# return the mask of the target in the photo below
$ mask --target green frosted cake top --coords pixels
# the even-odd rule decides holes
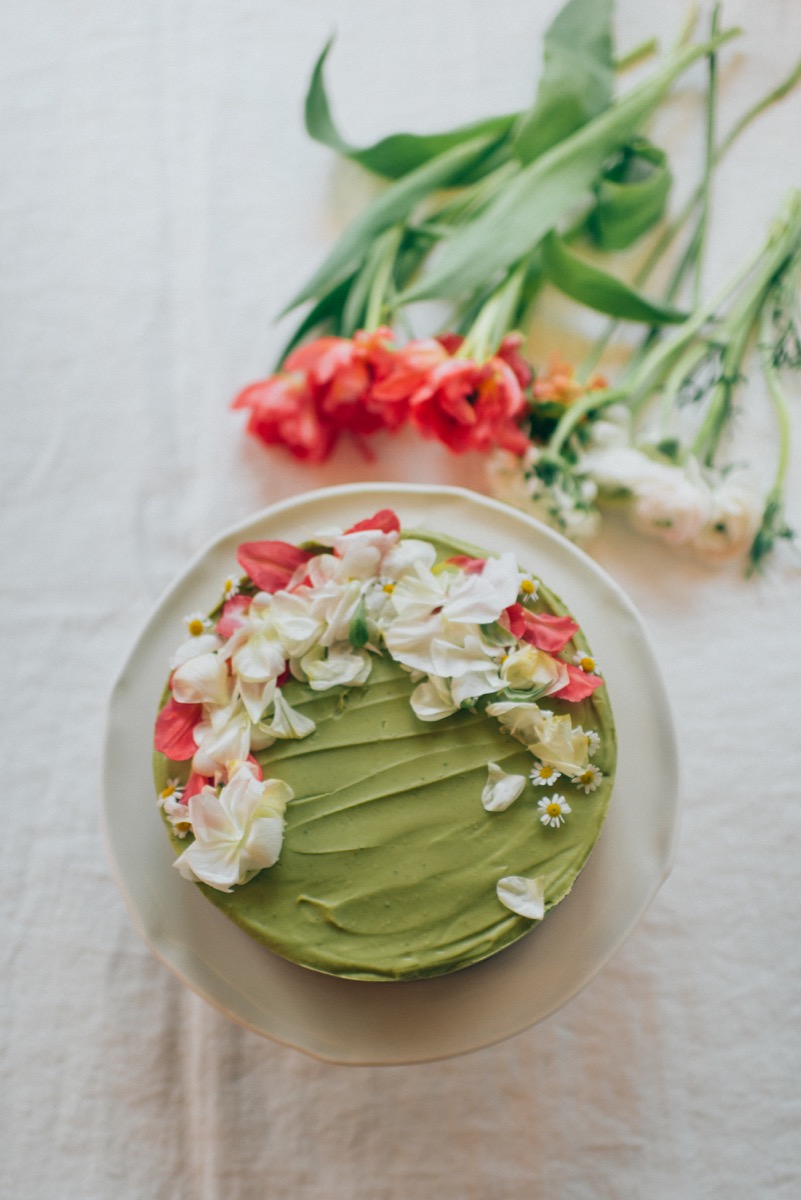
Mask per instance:
[[[567,894],[598,838],[608,807],[615,766],[615,733],[609,703],[585,641],[563,606],[544,585],[509,562],[439,536],[411,532],[399,538],[394,515],[378,514],[329,546],[285,547],[283,543],[251,543],[239,550],[246,579],[227,583],[228,600],[210,617],[188,617],[191,636],[173,659],[172,690],[157,722],[156,785],[184,874],[246,932],[285,957],[319,971],[356,979],[408,979],[440,974],[478,962],[518,939]],[[453,676],[422,670],[426,664],[453,670]]]

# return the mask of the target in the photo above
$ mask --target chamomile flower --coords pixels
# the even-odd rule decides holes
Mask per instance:
[[[553,784],[562,774],[550,763],[538,762],[530,773],[530,779],[535,785],[546,786]]]
[[[210,632],[213,628],[213,622],[201,612],[193,612],[184,617],[184,623],[189,634],[193,637],[199,637]]]
[[[596,660],[592,655],[585,651],[579,650],[573,655],[573,662],[582,672],[589,673],[596,673],[597,669]]]
[[[571,807],[562,795],[555,793],[549,798],[544,796],[537,804],[540,811],[540,820],[542,824],[557,828],[565,822],[566,815],[571,812]]]
[[[595,755],[600,748],[600,737],[597,731],[591,730],[586,732],[588,747],[588,755],[591,757]]]
[[[578,787],[582,789],[585,794],[589,794],[597,789],[603,777],[601,772],[597,766],[590,764],[586,768],[573,778],[573,783]]]
[[[163,812],[176,834],[183,839],[191,829],[191,823],[188,805],[181,801],[184,789],[177,780],[171,778],[159,794],[158,800]]]
[[[231,575],[226,578],[223,583],[222,590],[223,599],[227,600],[238,594],[240,590],[240,581],[235,577]]]
[[[519,571],[519,594],[525,599],[532,600],[536,599],[538,592],[538,582],[527,572]]]

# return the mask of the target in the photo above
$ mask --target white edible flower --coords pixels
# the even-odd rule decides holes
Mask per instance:
[[[343,534],[336,538],[333,545],[336,557],[340,565],[340,578],[365,581],[379,574],[384,559],[398,541],[399,535],[397,531],[384,532],[378,529],[369,529]]]
[[[238,594],[240,589],[240,581],[235,577],[231,575],[226,578],[223,583],[222,592],[224,600],[227,600]]]
[[[197,748],[193,760],[193,767],[201,776],[212,777],[224,771],[232,760],[244,761],[250,753],[252,725],[247,712],[236,698],[224,708],[214,708],[209,710],[204,721],[198,724],[193,731]]]
[[[588,747],[587,736],[580,727],[573,728],[569,715],[547,717],[541,720],[539,728],[539,740],[530,744],[529,749],[535,757],[571,778],[584,769],[588,761]]]
[[[508,774],[497,764],[491,761],[488,765],[488,778],[482,792],[482,805],[489,812],[505,811],[519,796],[525,786],[525,776]]]
[[[585,651],[579,650],[573,655],[573,662],[582,672],[589,673],[597,673],[597,668],[596,661],[592,655]]]
[[[340,643],[327,648],[321,645],[315,646],[294,665],[293,670],[297,666],[312,690],[319,691],[342,685],[358,685],[366,682],[371,670],[371,660],[366,652],[354,649],[347,643]]]
[[[588,754],[590,757],[594,756],[600,748],[600,736],[595,730],[586,731]]]
[[[219,792],[208,786],[189,799],[190,818],[195,840],[173,864],[184,878],[203,883],[223,892],[230,892],[233,886],[245,883],[262,869],[272,866],[278,860],[283,840],[285,806],[293,794],[289,785],[280,780],[258,781],[249,764],[241,764],[233,773],[228,783]]]
[[[443,614],[447,621],[475,624],[488,624],[496,621],[505,609],[516,602],[519,589],[520,575],[514,555],[507,552],[496,558],[487,558],[481,572],[460,572],[451,585],[447,599],[443,606]]]
[[[437,610],[441,609],[445,601],[452,576],[445,572],[435,575],[427,563],[418,563],[395,583],[391,594],[392,605],[397,615],[411,622],[424,620]]]
[[[173,695],[176,701],[187,704],[198,703],[223,707],[228,704],[231,697],[231,682],[225,660],[214,651],[193,657],[181,664],[173,673],[171,684]]]
[[[159,804],[175,833],[182,838],[191,830],[188,805],[182,802],[183,786],[175,779],[170,779],[159,795]]]
[[[533,702],[522,702],[500,701],[489,704],[486,709],[487,714],[498,719],[501,725],[508,729],[511,735],[527,746],[539,739],[546,713]]]
[[[537,763],[530,773],[530,778],[532,783],[538,786],[547,786],[556,782],[561,776],[561,772],[557,771],[550,763]]]
[[[545,797],[538,802],[538,807],[540,811],[540,820],[542,824],[556,828],[560,827],[564,822],[567,814],[572,811],[564,796],[554,793],[550,798]]]
[[[575,785],[583,790],[585,794],[589,794],[596,790],[600,784],[603,777],[601,772],[597,766],[589,764],[585,769],[575,776],[572,781]]]
[[[275,693],[273,702],[274,708],[272,716],[268,722],[263,722],[260,728],[271,737],[284,740],[291,739],[303,739],[315,731],[316,725],[314,721],[290,706],[279,689]]]
[[[200,637],[209,632],[213,629],[213,623],[209,617],[201,612],[197,611],[191,613],[184,617],[184,621],[187,631],[191,637]]]
[[[507,876],[498,881],[496,888],[498,898],[503,905],[517,914],[533,920],[542,920],[545,914],[545,876],[530,878],[519,876]]]
[[[417,686],[411,694],[410,703],[415,715],[421,720],[430,722],[440,720],[458,711],[458,704],[454,702],[449,685],[447,680],[432,676]]]
[[[562,661],[528,643],[524,643],[505,657],[501,669],[501,675],[504,682],[509,688],[520,690],[536,690],[537,695],[546,696],[568,685],[569,679],[567,667]]]

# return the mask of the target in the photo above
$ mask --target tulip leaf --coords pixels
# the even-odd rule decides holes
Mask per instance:
[[[459,182],[467,171],[483,160],[496,143],[494,139],[485,135],[452,147],[387,187],[345,230],[324,262],[284,311],[289,311],[305,301],[319,298],[334,288],[355,269],[368,251],[374,239],[390,227],[404,222],[419,202],[432,192]]]
[[[569,0],[543,36],[543,70],[534,105],[522,118],[512,145],[512,152],[525,164],[529,163],[607,108],[613,99],[615,73],[612,24],[613,0]]]
[[[519,114],[501,115],[464,125],[450,131],[424,135],[401,133],[388,136],[367,147],[356,147],[342,137],[333,119],[324,81],[324,67],[333,43],[331,38],[324,48],[315,65],[306,97],[304,114],[306,130],[311,137],[376,174],[396,180],[449,150],[481,136],[499,140],[510,134]]]
[[[541,263],[545,276],[562,292],[583,305],[618,319],[645,323],[652,325],[680,323],[686,319],[687,314],[671,307],[652,300],[609,273],[584,261],[572,252],[552,231],[543,241]]]
[[[672,178],[665,153],[645,139],[636,139],[623,149],[617,161],[604,172],[596,187],[596,203],[587,220],[588,232],[597,245],[607,250],[618,250],[626,248],[656,223],[663,215],[672,183]]]
[[[670,88],[671,84],[689,65],[732,36],[733,30],[703,43],[675,52],[660,70],[579,129],[526,166],[470,223],[458,228],[443,245],[441,254],[433,269],[402,297],[403,302],[468,294],[525,257],[564,216],[589,195],[607,160],[627,145]]]

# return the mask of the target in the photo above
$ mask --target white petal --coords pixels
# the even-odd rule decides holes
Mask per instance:
[[[270,721],[264,724],[264,729],[275,738],[286,739],[301,739],[313,733],[316,728],[315,722],[290,706],[283,696],[280,690],[275,693],[274,702],[274,712]]]
[[[169,662],[170,669],[174,669],[191,659],[203,654],[216,651],[221,645],[220,639],[213,633],[208,633],[195,637],[191,637],[176,650]]]
[[[485,809],[491,812],[504,811],[519,797],[526,783],[526,776],[507,774],[495,763],[490,762],[488,766],[488,778],[483,790],[481,799]]]
[[[204,703],[222,707],[226,705],[230,698],[231,686],[226,663],[218,654],[212,652],[199,655],[190,659],[177,668],[172,677],[172,689],[175,699],[180,703]]]
[[[545,914],[545,877],[528,878],[520,876],[508,876],[501,879],[496,886],[497,895],[502,904],[517,914],[533,920],[542,920]]]
[[[451,715],[458,710],[458,705],[454,703],[450,690],[446,681],[437,677],[433,677],[415,687],[410,698],[411,707],[418,718],[425,721],[436,721]]]
[[[452,621],[486,624],[496,621],[505,609],[516,602],[519,584],[519,571],[514,556],[508,552],[497,558],[488,558],[481,573],[464,574],[452,588],[443,610],[446,618]]]

